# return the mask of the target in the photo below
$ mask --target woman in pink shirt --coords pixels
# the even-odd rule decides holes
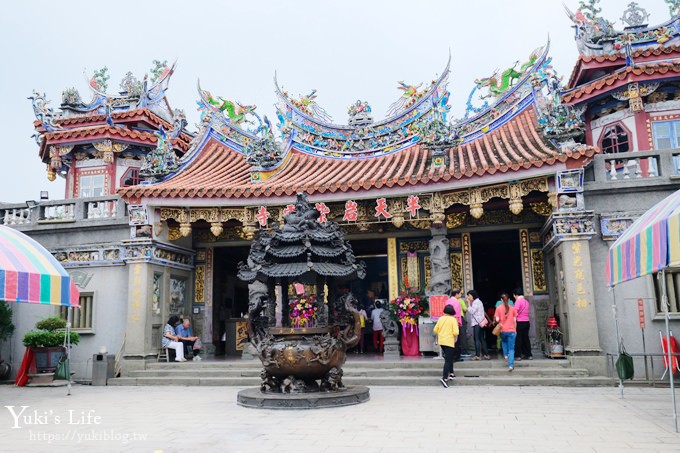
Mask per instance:
[[[502,304],[497,307],[495,313],[495,318],[496,322],[501,324],[501,343],[505,359],[508,359],[508,371],[512,372],[514,368],[515,351],[514,351],[516,335],[516,325],[517,311],[515,307],[509,305],[508,300],[504,299]]]
[[[533,358],[531,350],[531,345],[529,337],[530,321],[530,303],[522,294],[522,290],[518,288],[513,291],[513,296],[515,299],[515,307],[517,311],[517,333],[516,350],[519,360],[525,359],[532,360]]]

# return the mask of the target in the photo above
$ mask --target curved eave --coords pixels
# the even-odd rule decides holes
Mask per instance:
[[[573,105],[582,103],[593,98],[627,85],[631,82],[638,82],[655,81],[680,77],[680,58],[672,61],[667,61],[657,62],[626,67],[569,91],[562,94],[562,98],[563,102]]]
[[[596,55],[591,56],[579,55],[578,59],[572,70],[567,86],[570,90],[576,88],[578,82],[585,71],[596,69],[606,69],[618,64],[622,65],[625,64],[626,56],[624,51],[612,54]],[[674,54],[680,54],[680,45],[670,44],[664,44],[637,50],[633,52],[633,59],[636,64],[648,63]]]
[[[538,132],[536,114],[533,109],[526,109],[504,125],[473,141],[447,151],[448,165],[435,168],[431,166],[431,152],[418,144],[391,155],[351,161],[322,158],[293,151],[287,165],[264,182],[250,183],[251,167],[246,164],[244,155],[214,140],[209,140],[194,159],[182,172],[167,180],[156,184],[127,187],[119,190],[119,194],[125,199],[138,200],[145,198],[162,199],[176,198],[187,199],[243,199],[246,204],[270,204],[278,198],[293,197],[299,192],[330,197],[334,194],[351,194],[358,197],[367,196],[367,192],[387,190],[395,194],[429,190],[428,186],[444,184],[449,187],[464,185],[466,180],[514,179],[520,176],[514,173],[534,174],[541,171],[547,174],[555,171],[550,166],[593,156],[599,150],[594,147],[579,147],[574,150],[559,151],[552,148]]]

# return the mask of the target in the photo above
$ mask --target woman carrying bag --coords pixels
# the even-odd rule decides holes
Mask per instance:
[[[502,348],[505,360],[508,360],[508,371],[512,372],[514,368],[516,331],[516,325],[517,311],[514,306],[510,306],[507,299],[504,299],[502,304],[497,307],[495,313],[494,317],[496,321],[501,327],[500,335]]]

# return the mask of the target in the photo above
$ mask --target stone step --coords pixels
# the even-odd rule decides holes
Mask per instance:
[[[195,368],[190,365],[182,365],[171,368],[131,371],[128,377],[193,377],[197,378],[218,377],[259,377],[260,369],[250,368]],[[385,368],[365,368],[343,367],[345,376],[359,377],[406,376],[422,376],[435,375],[441,368],[441,364],[436,368],[426,367],[420,368],[401,368],[397,367]],[[546,377],[551,376],[588,376],[587,370],[570,368],[517,367],[514,372],[519,375],[526,376]],[[456,367],[456,374],[462,376],[482,376],[503,375],[507,373],[507,367],[484,367],[480,368],[462,367]]]
[[[471,377],[458,377],[450,382],[450,386],[482,385],[493,386],[556,386],[569,387],[592,386],[612,386],[616,384],[612,378],[579,376],[575,377],[524,377],[513,374],[505,376]],[[128,377],[109,380],[109,385],[116,386],[161,386],[167,385],[190,386],[223,386],[256,387],[260,384],[259,378],[234,377],[208,377],[204,378],[194,377]],[[421,377],[354,377],[346,376],[343,380],[346,385],[383,386],[440,386],[437,376]]]
[[[343,366],[344,370],[357,368],[368,369],[404,369],[415,368],[438,369],[443,366],[443,361],[429,357],[395,360],[385,360],[381,358],[374,359],[370,358],[359,360],[350,357]],[[239,370],[252,369],[260,370],[262,366],[258,359],[252,360],[207,360],[186,362],[180,366],[189,366],[195,369],[235,369]],[[570,369],[570,362],[566,360],[536,359],[535,360],[515,361],[515,368],[531,367],[565,369]],[[466,360],[455,364],[456,369],[469,368],[507,368],[507,363],[502,360],[495,359],[486,361],[478,361]],[[170,363],[164,362],[151,362],[146,365],[146,369],[176,369],[180,365],[175,362]]]

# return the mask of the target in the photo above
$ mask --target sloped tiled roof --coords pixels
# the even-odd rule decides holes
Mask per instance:
[[[576,78],[581,74],[581,69],[584,65],[593,62],[599,63],[614,62],[619,61],[623,63],[626,58],[625,51],[617,53],[598,55],[579,55],[578,59],[573,69],[567,87],[573,87],[576,82]],[[654,57],[670,55],[671,54],[680,53],[680,46],[675,45],[665,46],[660,45],[655,47],[650,47],[634,51],[633,54],[633,60],[640,59],[655,59]]]
[[[562,100],[567,103],[579,102],[581,98],[586,99],[590,94],[595,93],[604,88],[612,89],[627,84],[631,81],[639,81],[647,76],[668,74],[668,77],[677,77],[680,72],[680,60],[675,60],[671,61],[662,61],[643,64],[636,64],[635,66],[625,67],[618,70],[598,79],[580,86],[562,95]]]
[[[278,172],[263,182],[250,183],[250,166],[246,164],[244,155],[211,138],[183,170],[167,180],[155,184],[126,187],[119,190],[121,197],[136,199],[147,197],[192,198],[225,198],[281,196],[305,192],[309,194],[358,191],[384,187],[396,187],[424,185],[432,182],[458,180],[499,172],[503,173],[547,165],[593,155],[598,149],[591,147],[582,147],[577,151],[559,152],[545,142],[537,129],[537,117],[530,107],[502,126],[469,143],[448,150],[448,165],[436,168],[431,165],[431,154],[424,146],[416,145],[389,155],[355,160],[325,158],[294,151],[288,162]]]

